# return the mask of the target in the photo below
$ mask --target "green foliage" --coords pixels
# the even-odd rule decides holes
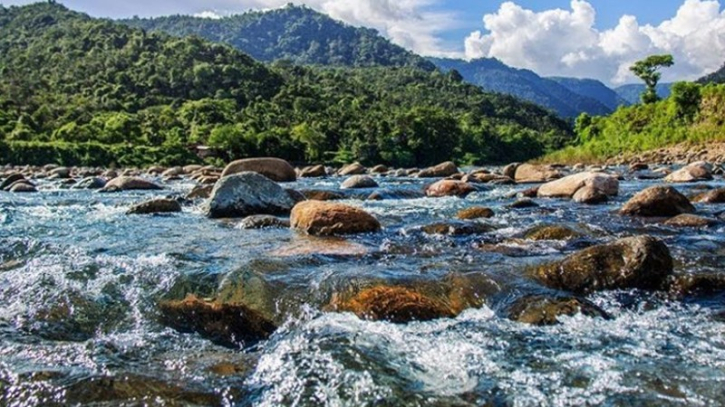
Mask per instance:
[[[665,55],[652,55],[642,60],[636,62],[630,69],[635,75],[644,81],[646,89],[641,96],[642,103],[647,104],[654,103],[660,99],[657,93],[657,84],[661,78],[661,74],[658,70],[664,67],[670,67],[675,63],[672,55],[667,54]]]
[[[122,21],[126,25],[151,31],[158,31],[181,37],[192,35],[197,35],[211,41],[229,44],[259,60],[270,61],[284,60],[304,65],[347,66],[359,67],[380,66],[414,67],[430,71],[436,69],[433,65],[421,57],[391,43],[372,29],[351,27],[306,7],[289,6],[264,12],[254,12],[217,19],[213,19],[185,16],[174,16],[145,19],[136,18]]]
[[[583,114],[577,120],[575,128],[578,136],[578,144],[545,157],[547,161],[568,162],[595,161],[618,156],[627,153],[636,153],[659,148],[682,142],[701,142],[725,138],[725,85],[710,85],[704,86],[694,83],[681,82],[673,85],[672,94],[668,99],[653,103],[620,108],[610,116],[602,117],[592,117]]]
[[[512,97],[487,93],[460,80],[460,76],[410,67],[327,68],[298,66],[282,61],[265,67],[230,46],[213,44],[199,38],[175,38],[139,30],[74,13],[57,4],[39,3],[24,7],[0,8],[0,126],[0,140],[9,141],[15,151],[28,151],[27,162],[22,154],[4,154],[1,159],[14,163],[37,162],[41,158],[65,164],[98,162],[128,165],[156,157],[156,152],[169,152],[167,162],[188,156],[179,154],[192,144],[209,144],[227,160],[251,156],[277,156],[294,162],[353,161],[409,166],[426,166],[450,159],[480,163],[526,160],[559,149],[574,138],[568,124],[545,110]],[[287,8],[280,13],[298,13],[321,19],[305,9]],[[368,50],[369,55],[386,55],[384,51]]]

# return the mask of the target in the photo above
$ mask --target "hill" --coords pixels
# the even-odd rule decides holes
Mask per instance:
[[[631,104],[619,96],[616,92],[599,81],[591,79],[584,79],[560,77],[550,77],[546,79],[552,80],[563,86],[569,90],[581,96],[596,100],[605,106],[613,112],[620,106]]]
[[[119,21],[130,26],[151,31],[159,31],[181,37],[197,35],[211,41],[229,44],[261,61],[288,60],[296,64],[358,67],[381,66],[414,67],[432,71],[435,67],[423,58],[392,43],[381,36],[374,29],[352,27],[306,7],[288,5],[283,8],[261,12],[257,11],[216,19],[187,16],[173,16],[148,19],[137,18]]]
[[[725,64],[721,68],[714,72],[699,79],[697,82],[702,84],[713,83],[718,84],[725,83]]]
[[[486,93],[454,75],[408,67],[342,68],[299,67],[286,62],[264,65],[230,46],[212,43],[197,37],[176,38],[162,33],[151,33],[71,11],[56,3],[38,3],[23,7],[0,7],[0,150],[0,162],[27,163],[60,162],[64,164],[107,165],[113,161],[120,165],[139,165],[164,159],[165,164],[189,159],[185,146],[205,143],[220,150],[227,159],[245,156],[274,155],[294,161],[359,161],[423,167],[449,158],[472,163],[526,160],[566,145],[574,136],[566,123],[539,107],[507,96]]]
[[[594,115],[604,115],[612,112],[613,110],[595,99],[581,95],[570,90],[556,81],[540,77],[532,71],[512,68],[496,59],[483,58],[470,61],[451,59],[429,59],[437,66],[444,71],[455,70],[459,72],[465,80],[477,85],[488,91],[513,95],[540,105],[552,110],[563,117],[576,117],[582,112]]]
[[[619,96],[630,104],[637,104],[641,102],[641,95],[645,89],[645,84],[626,84],[628,85],[623,85],[616,88],[614,90]],[[664,99],[670,96],[670,89],[673,85],[670,83],[666,83],[664,84],[658,84],[656,89],[659,96]]]

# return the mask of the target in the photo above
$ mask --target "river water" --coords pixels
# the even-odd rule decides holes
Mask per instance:
[[[538,200],[540,208],[509,209],[509,194],[521,186],[490,186],[465,198],[430,198],[379,201],[343,200],[375,215],[385,228],[381,233],[330,241],[312,238],[286,229],[241,230],[234,221],[206,219],[200,203],[185,206],[181,214],[158,216],[125,215],[130,205],[155,196],[183,195],[193,187],[189,181],[171,181],[163,191],[108,194],[62,189],[51,181],[41,181],[39,194],[0,193],[0,406],[53,405],[416,406],[725,405],[725,294],[676,299],[665,294],[623,290],[598,293],[585,297],[613,316],[609,319],[565,315],[555,326],[532,326],[508,320],[503,309],[522,295],[553,293],[525,276],[527,267],[558,259],[577,249],[631,235],[650,234],[662,239],[672,251],[676,274],[720,273],[725,263],[724,227],[677,229],[649,221],[618,216],[615,210],[636,192],[658,181],[624,180],[620,186],[620,196],[601,206],[585,206],[562,200]],[[324,312],[333,293],[370,282],[425,285],[434,289],[454,281],[473,289],[482,303],[452,319],[397,324],[361,320],[351,313]],[[281,327],[267,340],[232,348],[219,346],[193,333],[181,333],[159,323],[158,301],[184,298],[189,292],[203,298],[238,294]],[[497,215],[487,221],[498,230],[471,236],[432,236],[421,233],[419,226],[452,219],[458,210],[474,205],[490,206]],[[587,237],[568,241],[525,241],[516,237],[537,224],[564,224],[583,231]],[[378,178],[382,188],[421,189],[425,181],[413,178]],[[342,179],[330,178],[284,184],[290,188],[337,189]],[[714,216],[720,209],[717,205],[698,205],[699,214]],[[698,184],[676,186],[684,194],[693,193]],[[698,185],[723,186],[721,180]]]

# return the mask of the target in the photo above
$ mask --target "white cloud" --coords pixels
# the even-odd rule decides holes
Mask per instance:
[[[220,19],[224,17],[224,15],[211,10],[206,10],[208,11],[204,11],[194,14],[194,17],[204,18],[211,19]]]
[[[626,15],[622,17],[616,27],[602,31],[595,28],[596,11],[586,0],[571,0],[571,10],[549,10],[537,13],[523,8],[512,2],[503,3],[496,13],[484,15],[483,21],[486,32],[477,31],[470,34],[465,41],[466,58],[495,57],[512,66],[530,69],[544,76],[552,75],[596,78],[608,83],[619,84],[636,80],[628,68],[635,61],[654,53],[672,53],[675,59],[675,66],[664,71],[664,81],[694,79],[718,69],[725,61],[725,14],[717,0],[685,0],[674,17],[656,26],[639,24],[635,17]]]

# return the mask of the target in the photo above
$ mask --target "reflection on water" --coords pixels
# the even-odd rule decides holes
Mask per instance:
[[[549,292],[525,276],[525,269],[590,245],[634,234],[653,234],[664,240],[674,254],[677,273],[720,273],[725,260],[723,225],[705,229],[676,229],[613,214],[625,199],[651,182],[624,181],[620,197],[604,206],[590,207],[557,200],[542,200],[540,208],[508,210],[514,186],[500,186],[462,198],[350,201],[377,216],[385,228],[381,234],[329,240],[306,237],[285,229],[239,230],[235,221],[207,220],[198,206],[186,206],[181,214],[162,216],[126,216],[126,209],[143,198],[186,192],[192,185],[181,182],[164,191],[105,194],[59,189],[43,180],[40,194],[22,196],[0,193],[0,404],[14,406],[86,404],[105,405],[167,404],[174,405],[399,405],[462,406],[497,405],[715,405],[725,403],[725,330],[722,294],[679,302],[662,294],[623,291],[595,294],[587,297],[614,317],[609,320],[581,316],[561,317],[559,326],[537,327],[510,321],[502,313],[503,306],[523,294]],[[418,286],[438,296],[463,287],[474,294],[480,307],[466,310],[456,318],[400,325],[362,320],[351,314],[324,312],[333,294],[368,283],[383,281]],[[179,333],[159,323],[158,301],[184,298],[187,294],[243,302],[280,327],[270,339],[237,349],[217,346],[195,333]],[[457,211],[472,205],[489,206],[497,216],[484,222],[497,228],[494,232],[468,236],[426,235],[419,226],[452,219]],[[521,233],[536,224],[562,223],[586,232],[586,237],[566,242],[521,240]],[[421,180],[380,178],[381,188],[421,189]],[[288,186],[300,188],[336,188],[340,180],[304,180]],[[718,206],[700,206],[701,213],[714,215]]]

